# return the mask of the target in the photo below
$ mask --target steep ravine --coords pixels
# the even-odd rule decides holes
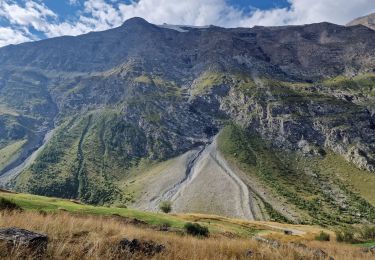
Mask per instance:
[[[35,160],[39,154],[44,148],[48,143],[52,137],[54,133],[55,129],[54,129],[47,132],[44,138],[42,145],[27,157],[22,163],[15,167],[7,171],[0,176],[0,187],[9,188],[9,184],[10,186],[12,181],[13,180],[25,169],[32,165]]]
[[[92,118],[91,114],[87,119],[87,123],[84,128],[81,135],[78,146],[77,153],[78,166],[76,176],[76,180],[78,184],[78,197],[81,197],[85,191],[87,179],[84,168],[84,153],[82,148],[84,140],[90,126]]]

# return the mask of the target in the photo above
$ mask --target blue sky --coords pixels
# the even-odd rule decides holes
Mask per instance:
[[[140,16],[153,23],[157,24],[212,25],[227,27],[251,27],[255,25],[272,26],[295,24],[302,24],[326,21],[339,24],[344,24],[355,18],[375,11],[375,0],[357,0],[353,1],[343,0],[43,0],[0,0],[0,47],[5,45],[37,40],[64,35],[77,35],[93,31],[99,31],[119,26],[126,20],[135,16]]]

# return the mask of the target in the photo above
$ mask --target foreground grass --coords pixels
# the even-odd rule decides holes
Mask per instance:
[[[66,212],[73,213],[77,215],[86,216],[115,217],[121,217],[129,219],[136,219],[144,222],[151,226],[157,227],[162,225],[167,224],[173,228],[182,229],[187,222],[196,222],[208,227],[211,233],[221,234],[225,233],[229,233],[236,236],[247,237],[260,233],[274,230],[266,226],[251,222],[232,219],[216,216],[193,214],[189,215],[183,214],[168,214],[152,212],[148,212],[125,208],[107,207],[102,207],[83,204],[76,201],[67,200],[27,194],[2,191],[0,189],[0,197],[10,200],[26,211],[33,212],[51,213]],[[273,232],[282,232],[282,230],[275,229]]]
[[[65,212],[42,214],[33,211],[17,212],[1,211],[0,216],[0,227],[8,227],[13,226],[48,234],[49,242],[46,254],[43,258],[50,259],[123,259],[127,256],[116,254],[116,248],[120,240],[125,238],[130,239],[152,240],[157,243],[165,245],[166,249],[163,253],[154,256],[153,259],[249,259],[248,252],[252,251],[252,259],[319,259],[309,251],[286,245],[279,248],[273,248],[267,245],[259,243],[250,238],[231,238],[214,234],[206,239],[197,238],[174,232],[163,232],[150,228],[126,224],[118,218],[111,218],[102,216],[84,215],[78,215]],[[321,248],[336,259],[369,259],[370,255],[362,252],[360,248],[331,242],[321,242],[305,240],[304,244],[311,248]],[[0,259],[16,259],[20,257],[21,250],[15,250],[10,254],[4,250],[0,250]],[[140,255],[132,255],[131,259],[149,259],[151,258]]]
[[[164,214],[162,214],[145,212],[126,208],[102,207],[82,204],[78,202],[61,199],[27,194],[2,192],[0,190],[0,196],[9,199],[27,211],[42,211],[51,213],[61,211],[66,211],[83,215],[89,215],[110,216],[117,215],[125,217],[134,218],[144,221],[151,225],[159,225],[167,222],[174,227],[181,228],[186,223],[173,216]]]

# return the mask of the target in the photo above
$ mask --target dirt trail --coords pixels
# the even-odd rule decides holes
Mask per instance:
[[[290,232],[294,235],[305,235],[306,233],[307,232],[298,229],[287,227],[282,227],[275,225],[267,224],[263,224],[266,226],[276,229],[285,231],[289,231]]]

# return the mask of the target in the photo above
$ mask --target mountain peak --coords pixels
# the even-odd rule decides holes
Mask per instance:
[[[151,24],[144,19],[140,17],[134,17],[132,18],[131,18],[125,21],[122,26],[126,26],[143,25],[149,25]]]
[[[363,25],[374,30],[375,30],[375,13],[373,13],[366,16],[360,17],[356,19],[355,19],[347,24],[347,26]]]

